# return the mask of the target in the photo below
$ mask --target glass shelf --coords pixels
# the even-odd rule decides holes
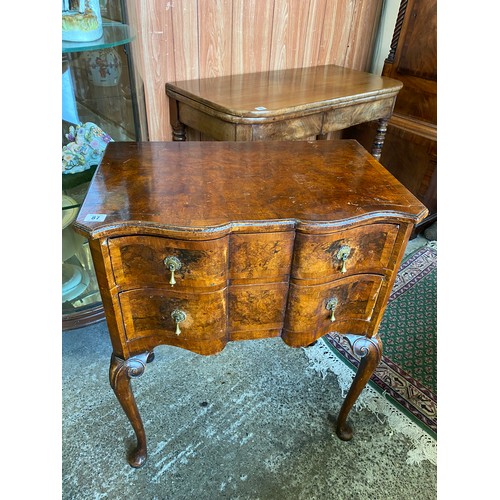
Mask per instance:
[[[103,16],[103,36],[94,42],[62,42],[63,105],[62,122],[62,146],[68,145],[67,135],[70,125],[94,123],[116,141],[135,141],[148,140],[148,136],[143,83],[139,73],[135,71],[132,50],[130,42],[135,38],[135,31],[128,23],[125,3],[120,0],[108,0],[104,6],[101,1],[101,12]],[[91,324],[104,319],[104,313],[88,241],[77,233],[72,227],[85,197],[91,180],[98,166],[93,165],[80,173],[62,173],[62,320],[63,331]],[[100,67],[96,71],[96,63],[99,59]]]
[[[88,42],[74,42],[62,41],[62,53],[70,53],[96,50],[110,48],[129,43],[134,39],[134,35],[128,25],[114,21],[103,22],[103,36],[97,40]]]

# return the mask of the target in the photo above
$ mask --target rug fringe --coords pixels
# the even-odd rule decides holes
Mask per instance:
[[[391,435],[393,431],[401,433],[410,439],[414,448],[408,452],[406,462],[411,465],[420,463],[426,459],[436,466],[437,462],[437,441],[420,428],[386,399],[367,384],[357,400],[354,407],[356,411],[367,409],[375,414],[380,421],[388,424]],[[323,339],[319,339],[314,345],[303,349],[310,362],[309,368],[320,374],[324,380],[330,371],[335,374],[344,398],[354,378],[354,372],[328,347]],[[385,420],[380,417],[385,416]]]

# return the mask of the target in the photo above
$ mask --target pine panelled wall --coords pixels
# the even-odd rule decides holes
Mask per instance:
[[[132,51],[137,69],[144,83],[150,141],[171,141],[168,102],[165,92],[165,82],[254,72],[331,64],[335,64],[366,71],[369,67],[383,0],[127,0],[130,22],[137,29],[137,35],[132,44]]]

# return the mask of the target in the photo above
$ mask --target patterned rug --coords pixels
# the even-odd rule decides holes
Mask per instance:
[[[426,458],[434,463],[436,459],[437,413],[437,250],[435,242],[431,242],[426,246],[422,247],[407,256],[400,267],[379,332],[383,345],[383,355],[380,363],[359,400],[357,408],[367,407],[378,414],[386,417],[392,429],[403,432],[412,439],[416,449],[409,452],[408,462],[416,463]],[[360,360],[353,352],[348,342],[340,335],[330,332],[312,347],[305,350],[312,363],[311,367],[325,375],[329,370],[336,374],[343,392],[347,392]]]

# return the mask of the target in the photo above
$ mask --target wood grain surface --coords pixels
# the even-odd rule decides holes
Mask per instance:
[[[402,219],[417,222],[427,214],[426,208],[354,140],[340,141],[178,142],[110,143],[74,225],[86,237],[94,237],[105,232],[109,235],[138,232],[158,232],[167,237],[170,230],[180,239],[184,231],[192,238],[208,239],[220,237],[231,232],[270,232],[276,227],[283,231],[306,225],[308,232],[314,232],[316,227],[325,233],[324,221],[331,222],[332,228],[368,218]],[[105,221],[84,220],[91,214],[104,214]]]

